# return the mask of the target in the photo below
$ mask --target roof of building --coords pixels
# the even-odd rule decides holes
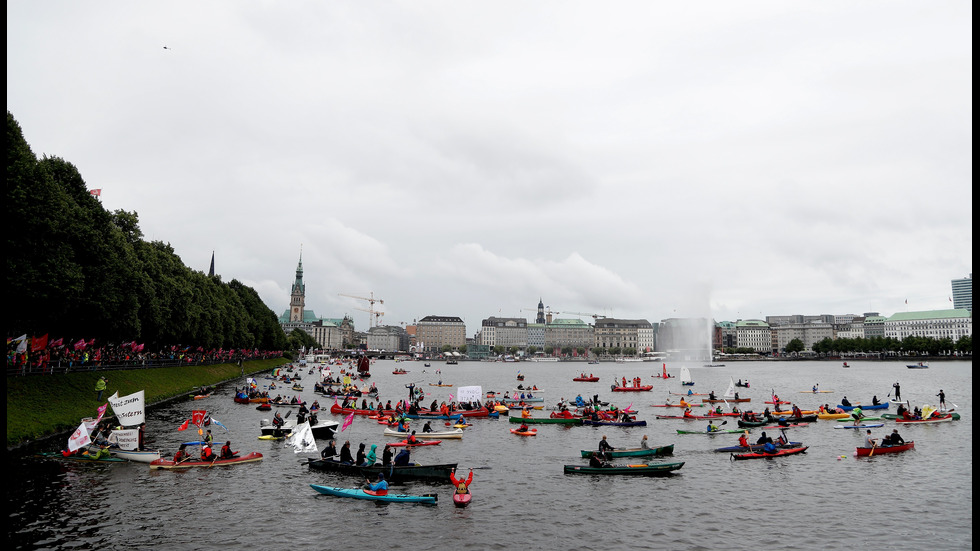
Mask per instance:
[[[971,316],[970,311],[966,309],[950,309],[946,310],[939,310],[897,313],[889,317],[886,321],[908,321],[931,320],[941,319],[970,318]]]

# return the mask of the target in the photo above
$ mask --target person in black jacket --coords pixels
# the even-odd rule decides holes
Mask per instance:
[[[343,463],[354,464],[354,459],[350,451],[350,442],[346,440],[341,449],[340,454],[340,461]]]

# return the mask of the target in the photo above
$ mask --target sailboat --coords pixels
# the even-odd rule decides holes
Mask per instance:
[[[138,462],[148,463],[161,458],[160,450],[143,449],[141,445],[143,440],[143,428],[145,421],[145,399],[144,390],[120,398],[117,392],[107,399],[121,427],[111,431],[109,438],[111,456]]]
[[[736,395],[735,388],[735,383],[733,378],[730,378],[730,383],[723,397],[727,399],[734,399]]]
[[[681,368],[680,377],[681,385],[688,386],[693,386],[694,384],[689,369],[685,366]]]

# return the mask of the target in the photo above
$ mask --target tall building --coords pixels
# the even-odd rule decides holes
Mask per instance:
[[[528,328],[527,320],[522,318],[500,318],[492,316],[481,321],[480,344],[487,345],[491,347],[502,346],[506,349],[513,347],[524,350],[528,345]],[[543,311],[539,309],[539,315],[543,315]]]
[[[535,321],[536,324],[546,324],[545,314],[545,310],[543,300],[539,297],[539,303],[537,309],[537,317]]]
[[[289,318],[289,322],[301,322],[304,320],[305,298],[305,285],[303,281],[302,254],[300,254],[294,282],[292,286],[291,291]]]
[[[960,279],[951,280],[952,294],[953,309],[964,309],[969,310],[972,314],[972,272],[968,277]]]
[[[302,256],[301,253],[290,293],[290,306],[279,318],[280,325],[287,334],[296,329],[301,329],[312,337],[323,349],[339,349],[353,341],[354,325],[352,318],[345,316],[339,319],[318,317],[313,310],[306,310],[305,305],[305,285],[303,278]]]

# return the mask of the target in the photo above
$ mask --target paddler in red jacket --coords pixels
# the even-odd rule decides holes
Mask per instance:
[[[450,479],[454,486],[456,486],[456,494],[469,494],[468,487],[471,483],[473,479],[473,473],[472,468],[469,472],[469,475],[465,481],[456,479],[454,475],[455,473],[455,468],[450,474]]]

